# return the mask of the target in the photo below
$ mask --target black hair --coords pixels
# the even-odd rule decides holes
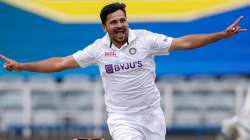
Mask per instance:
[[[100,17],[103,25],[104,24],[105,24],[107,16],[112,13],[118,10],[122,10],[124,13],[126,18],[126,9],[125,11],[126,5],[124,3],[120,3],[116,2],[114,3],[112,3],[107,5],[103,7],[100,13]]]

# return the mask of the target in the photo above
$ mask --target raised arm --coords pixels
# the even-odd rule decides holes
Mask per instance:
[[[225,31],[208,34],[207,34],[189,35],[178,38],[173,39],[172,46],[171,44],[170,51],[179,50],[188,50],[198,48],[206,45],[210,43],[215,42],[219,40],[231,37],[241,32],[243,32],[247,31],[247,29],[243,29],[239,26],[239,22],[243,19],[243,16],[241,16],[225,30]]]
[[[6,57],[7,56],[0,55],[0,60],[1,58],[4,62],[5,60],[4,68],[9,71],[26,71],[39,72],[43,72],[45,73],[62,71],[67,69],[71,69],[80,67],[73,57],[74,56],[58,57],[50,58],[48,59],[36,62],[26,63],[20,63],[15,61],[11,59]]]

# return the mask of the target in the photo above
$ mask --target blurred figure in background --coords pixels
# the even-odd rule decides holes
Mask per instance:
[[[222,132],[226,139],[244,140],[250,140],[250,92],[246,95],[244,105],[240,113],[240,114],[228,119],[225,119],[222,123]]]

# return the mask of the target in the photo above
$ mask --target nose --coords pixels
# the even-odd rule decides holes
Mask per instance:
[[[117,27],[122,27],[123,23],[122,25],[122,22],[118,21],[117,23]]]

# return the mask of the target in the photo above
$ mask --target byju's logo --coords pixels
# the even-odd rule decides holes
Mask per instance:
[[[112,64],[106,64],[105,67],[107,73],[114,73],[113,66]]]
[[[137,61],[133,62],[130,62],[122,64],[113,64],[115,65],[111,64],[105,64],[105,69],[107,73],[112,73],[120,71],[129,71],[127,70],[138,68],[143,66],[142,61]]]

